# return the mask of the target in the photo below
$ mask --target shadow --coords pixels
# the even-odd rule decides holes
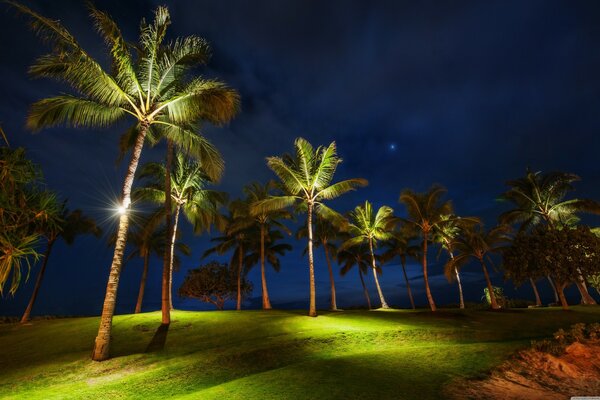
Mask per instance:
[[[168,324],[161,324],[155,333],[151,341],[148,345],[145,351],[147,353],[159,351],[163,350],[165,345],[168,332],[170,325]]]

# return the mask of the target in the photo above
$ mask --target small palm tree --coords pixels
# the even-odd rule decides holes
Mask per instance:
[[[171,200],[174,206],[174,220],[168,240],[169,270],[169,277],[168,281],[170,309],[173,309],[172,300],[173,254],[177,238],[179,217],[182,211],[187,220],[192,224],[195,234],[210,230],[211,225],[216,224],[221,227],[221,217],[218,211],[221,204],[225,203],[227,197],[225,193],[209,190],[205,188],[211,180],[205,173],[201,162],[187,158],[183,153],[177,153],[174,159],[170,182],[171,192]],[[134,198],[160,204],[165,204],[165,178],[167,174],[167,169],[165,165],[160,163],[148,163],[139,170],[139,180],[145,180],[144,186],[134,190]]]
[[[204,120],[219,124],[229,121],[237,111],[239,98],[237,93],[221,82],[192,76],[193,68],[208,61],[208,43],[196,36],[190,36],[165,44],[166,31],[171,22],[167,7],[157,7],[151,24],[142,21],[136,59],[130,52],[130,46],[124,39],[117,25],[108,14],[90,6],[90,12],[96,28],[109,47],[113,70],[110,74],[83,49],[72,34],[57,21],[49,19],[18,3],[8,2],[18,10],[31,18],[33,30],[53,47],[50,53],[37,59],[29,71],[35,76],[50,78],[67,83],[75,90],[75,95],[60,95],[40,100],[31,106],[26,125],[34,130],[60,125],[93,128],[104,128],[115,124],[128,116],[133,117],[135,126],[131,131],[132,153],[122,189],[121,205],[126,211],[131,205],[131,188],[144,143],[147,137],[151,140],[166,137],[200,158],[212,177],[219,177],[223,169],[223,162],[217,150],[204,138],[196,133],[195,124]],[[129,218],[126,212],[120,216],[118,232],[99,329],[92,358],[99,361],[108,359],[111,330],[121,266],[126,242]],[[163,324],[170,324],[170,313],[164,298],[166,291],[163,283]],[[166,265],[163,272],[163,282],[169,274]]]
[[[358,206],[350,213],[350,222],[347,229],[351,237],[340,246],[340,251],[363,244],[367,244],[369,248],[371,263],[374,279],[380,299],[381,307],[385,309],[389,308],[378,281],[374,249],[378,240],[388,240],[392,238],[391,230],[396,221],[393,215],[393,210],[387,206],[380,207],[374,215],[370,201],[365,201],[364,205]]]
[[[35,303],[45,272],[51,252],[56,241],[60,238],[68,245],[72,245],[77,235],[92,234],[97,237],[101,234],[101,230],[96,225],[94,220],[84,215],[81,210],[75,210],[71,212],[66,208],[66,202],[58,203],[55,196],[51,194],[52,200],[48,203],[49,205],[46,209],[48,217],[39,227],[40,234],[46,238],[46,249],[43,262],[38,274],[34,288],[29,302],[20,322],[25,323],[29,322],[32,309]]]
[[[491,253],[499,252],[510,239],[508,235],[509,229],[505,226],[498,226],[486,232],[480,225],[461,229],[461,234],[457,239],[453,247],[457,254],[446,263],[445,270],[447,275],[456,269],[465,264],[472,258],[478,260],[481,265],[486,280],[491,306],[494,310],[500,308],[497,302],[486,265],[486,261],[492,263],[490,256]]]
[[[370,263],[370,253],[368,247],[364,243],[363,245],[355,246],[339,252],[337,254],[338,263],[343,266],[340,271],[340,275],[344,276],[356,265],[363,290],[369,310],[372,309],[369,293],[365,284],[363,275],[368,273],[368,270],[371,268]],[[379,274],[380,270],[377,271]]]
[[[428,243],[431,239],[435,229],[451,222],[452,220],[446,220],[442,217],[452,213],[452,206],[450,201],[443,201],[442,196],[446,193],[446,189],[438,185],[433,185],[426,193],[417,193],[409,189],[405,189],[400,195],[399,201],[405,205],[408,213],[408,219],[403,220],[408,224],[412,225],[420,231],[422,240],[422,266],[426,292],[431,311],[436,311],[436,306],[430,290],[428,273],[427,256]]]
[[[254,204],[251,209],[251,214],[256,215],[269,210],[280,210],[295,205],[300,205],[307,213],[308,241],[309,275],[310,296],[309,305],[309,316],[316,317],[316,296],[314,270],[313,245],[313,212],[327,219],[334,219],[339,221],[343,219],[340,215],[323,204],[323,201],[338,197],[361,186],[367,185],[367,181],[363,179],[350,179],[331,184],[338,165],[342,161],[337,155],[335,141],[327,147],[319,147],[315,149],[309,142],[302,138],[297,138],[294,143],[296,151],[294,155],[287,154],[282,157],[267,157],[267,165],[280,178],[285,195],[279,196],[273,196]]]

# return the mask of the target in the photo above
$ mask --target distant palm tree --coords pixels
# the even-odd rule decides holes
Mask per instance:
[[[372,309],[370,298],[367,288],[364,281],[363,275],[368,273],[368,271],[371,267],[370,264],[370,252],[367,245],[361,245],[352,247],[337,253],[337,257],[338,263],[342,265],[340,272],[340,275],[344,276],[356,265],[363,290],[367,303],[369,309]],[[380,270],[376,271],[380,273]]]
[[[491,262],[490,254],[500,251],[505,244],[511,239],[508,236],[509,228],[506,226],[498,226],[486,232],[480,224],[476,226],[466,227],[461,229],[461,234],[457,239],[453,247],[457,254],[446,263],[445,270],[447,275],[453,271],[466,263],[472,258],[478,260],[481,265],[486,280],[491,306],[494,310],[500,308],[497,302],[486,265],[486,261]]]
[[[330,299],[330,310],[334,311],[338,311],[336,296],[335,283],[331,259],[337,252],[337,248],[334,242],[336,238],[340,235],[340,231],[332,222],[328,221],[321,217],[317,216],[314,232],[314,247],[322,247],[324,251],[329,273],[331,294]],[[308,237],[308,230],[306,225],[305,225],[299,229],[296,235],[298,239]],[[305,253],[308,249],[308,248],[305,249]]]
[[[582,179],[578,176],[570,173],[558,172],[541,173],[527,170],[525,177],[506,182],[510,188],[500,196],[501,200],[513,203],[516,207],[500,215],[499,220],[501,224],[520,224],[519,231],[527,231],[536,225],[544,223],[551,229],[559,229],[563,227],[572,225],[578,222],[577,213],[589,213],[600,214],[600,202],[588,199],[575,199],[565,200],[567,193],[574,190],[573,183]],[[590,296],[586,286],[584,277],[580,276],[576,283],[584,304],[596,304],[595,300]],[[554,291],[556,300],[558,302],[558,292],[551,276],[547,277]],[[537,297],[537,289],[531,280],[532,285]]]
[[[371,266],[375,282],[380,299],[381,307],[385,309],[389,308],[378,281],[375,257],[374,248],[378,240],[388,240],[393,237],[391,230],[396,221],[393,215],[393,210],[387,206],[382,206],[374,213],[370,201],[365,201],[364,205],[357,206],[350,214],[350,221],[347,228],[351,238],[342,243],[340,247],[340,251],[363,244],[368,244],[371,260]]]
[[[51,252],[56,241],[61,237],[66,244],[71,245],[74,241],[76,236],[84,234],[92,234],[97,237],[101,234],[101,230],[96,225],[94,220],[84,215],[81,210],[75,210],[71,212],[66,208],[66,201],[59,204],[54,194],[49,194],[54,200],[50,201],[46,210],[48,217],[39,228],[40,234],[46,238],[46,249],[43,262],[38,274],[34,288],[28,305],[21,319],[21,323],[26,323],[30,321],[31,312],[36,300],[44,275]]]
[[[426,293],[429,304],[432,311],[436,311],[436,306],[430,290],[428,275],[427,255],[428,243],[432,238],[435,229],[451,222],[453,219],[445,220],[443,216],[447,215],[452,213],[452,206],[450,201],[443,201],[442,196],[446,193],[446,189],[438,185],[433,185],[426,193],[417,193],[409,189],[405,189],[400,195],[399,201],[405,205],[408,213],[408,219],[403,220],[414,226],[421,232],[422,242],[422,264]]]
[[[302,207],[307,211],[309,274],[310,297],[309,304],[309,316],[317,317],[313,253],[313,212],[326,218],[340,221],[344,219],[340,215],[323,204],[323,200],[331,200],[368,183],[363,179],[350,179],[331,184],[338,165],[342,160],[337,156],[335,141],[327,147],[319,147],[315,150],[309,142],[302,138],[297,138],[294,143],[296,151],[294,155],[287,154],[281,157],[267,157],[267,163],[269,167],[278,177],[281,181],[285,194],[281,196],[273,196],[254,204],[251,209],[252,214],[256,215],[269,210],[280,210],[295,205]]]
[[[187,220],[193,225],[195,233],[199,233],[210,230],[211,225],[216,224],[221,227],[222,223],[218,208],[226,202],[227,195],[222,192],[213,191],[205,188],[212,180],[205,173],[202,163],[188,158],[183,153],[177,153],[174,159],[170,182],[171,192],[171,200],[174,205],[174,220],[168,240],[168,245],[169,263],[169,297],[170,309],[172,309],[172,291],[173,255],[178,229],[179,216],[182,211]],[[167,169],[165,165],[160,163],[148,163],[139,170],[139,179],[145,181],[144,186],[134,190],[134,198],[160,204],[165,204],[165,180]]]
[[[33,30],[53,47],[50,53],[36,60],[30,71],[34,76],[51,78],[67,83],[76,91],[77,95],[60,95],[40,100],[31,106],[27,124],[33,130],[60,125],[100,128],[111,126],[128,116],[133,117],[135,125],[130,136],[133,149],[123,186],[120,206],[126,210],[130,207],[132,183],[146,138],[153,140],[164,137],[175,142],[202,161],[210,176],[216,179],[221,175],[223,164],[218,151],[203,137],[196,133],[195,124],[204,120],[219,124],[230,120],[238,108],[239,95],[220,81],[192,76],[193,68],[207,61],[209,53],[207,42],[196,36],[190,36],[165,44],[166,31],[171,22],[167,7],[157,7],[151,24],[142,21],[139,42],[136,48],[137,59],[131,55],[130,46],[123,38],[117,24],[105,13],[89,5],[94,25],[110,48],[112,73],[106,73],[100,63],[93,59],[58,21],[49,19],[20,4],[10,1],[15,8],[31,18]],[[127,212],[121,214],[115,249],[109,276],[100,325],[92,358],[98,361],[108,359],[112,322],[129,221]],[[166,264],[163,273],[163,324],[170,323],[167,287],[168,269]],[[169,220],[166,229],[170,231]]]

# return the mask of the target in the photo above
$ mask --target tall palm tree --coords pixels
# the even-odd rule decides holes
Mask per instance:
[[[418,259],[420,247],[410,244],[418,237],[408,225],[403,225],[400,229],[392,232],[392,237],[389,239],[383,242],[384,251],[380,256],[381,262],[385,263],[390,261],[397,257],[400,258],[401,265],[409,299],[412,309],[416,308],[410,284],[406,270],[407,257]]]
[[[417,193],[409,189],[404,189],[400,195],[399,201],[405,205],[407,210],[408,216],[404,221],[420,230],[422,241],[422,266],[426,292],[431,311],[436,311],[436,306],[430,290],[428,273],[427,256],[428,243],[431,239],[435,229],[451,222],[452,219],[446,220],[443,216],[448,215],[452,213],[452,206],[451,202],[442,200],[442,196],[446,193],[446,189],[438,185],[433,185],[426,193]]]
[[[573,224],[577,219],[577,214],[585,212],[589,213],[600,214],[600,203],[589,199],[575,199],[565,200],[566,195],[573,190],[573,183],[582,179],[578,176],[570,173],[558,172],[541,173],[527,170],[526,176],[506,182],[510,188],[500,196],[500,200],[510,202],[516,207],[501,214],[499,218],[500,223],[509,225],[520,224],[519,231],[527,231],[539,224],[545,224],[551,229],[558,229]],[[595,300],[590,296],[586,286],[584,277],[580,276],[575,283],[580,293],[584,304],[596,304]],[[554,290],[557,299],[558,297],[557,290],[551,276],[547,276]],[[535,283],[532,284],[536,292]]]
[[[157,7],[152,24],[142,21],[139,40],[136,50],[137,57],[132,56],[129,45],[124,39],[117,25],[108,14],[90,6],[90,12],[96,28],[108,45],[113,71],[109,73],[83,49],[71,33],[57,21],[49,19],[20,4],[10,1],[15,8],[30,17],[33,30],[52,46],[50,53],[37,59],[29,70],[34,76],[52,78],[70,85],[77,94],[60,95],[40,100],[32,105],[27,120],[28,127],[34,130],[60,125],[93,128],[103,128],[113,125],[128,116],[133,117],[135,126],[132,130],[133,149],[123,185],[120,206],[126,211],[131,205],[131,188],[146,137],[155,138],[166,137],[201,159],[208,173],[216,179],[222,174],[223,163],[218,151],[203,137],[197,134],[194,124],[204,120],[219,124],[230,120],[238,108],[239,95],[220,81],[193,77],[191,73],[194,67],[207,61],[209,53],[207,42],[196,36],[188,36],[166,44],[164,40],[171,21],[167,7]],[[117,239],[108,281],[101,320],[92,358],[98,361],[108,359],[112,322],[129,221],[127,211],[120,215]],[[163,269],[163,304],[162,323],[170,323],[167,293],[164,283],[168,277],[168,268]]]
[[[77,236],[85,234],[92,234],[97,237],[101,234],[101,230],[96,225],[94,220],[84,215],[81,210],[75,210],[70,212],[66,207],[66,201],[59,204],[53,195],[54,200],[51,206],[46,209],[49,216],[40,228],[40,233],[46,238],[46,249],[44,255],[44,259],[40,268],[30,300],[20,322],[25,323],[29,322],[32,309],[35,303],[45,272],[50,255],[54,245],[60,237],[66,244],[71,245]]]
[[[457,239],[453,247],[457,254],[446,263],[445,269],[446,275],[451,274],[456,269],[465,264],[472,258],[478,260],[482,268],[486,280],[491,306],[494,310],[500,308],[497,302],[486,265],[486,261],[491,263],[490,254],[500,251],[505,244],[511,239],[508,236],[509,229],[505,226],[498,226],[486,232],[481,225],[466,227],[461,228],[461,234]]]
[[[314,229],[314,247],[322,247],[324,251],[329,273],[331,294],[330,299],[330,311],[338,311],[336,296],[335,283],[331,259],[337,252],[337,248],[334,242],[336,238],[340,235],[339,229],[331,222],[317,215],[316,223]],[[307,237],[308,233],[307,225],[305,225],[298,230],[296,235],[298,239]],[[305,252],[308,250],[306,247]]]
[[[251,236],[248,248],[248,252],[244,259],[244,264],[247,271],[249,271],[254,265],[261,264],[261,275],[264,271],[264,262],[267,261],[277,273],[279,271],[281,266],[280,257],[285,255],[285,253],[292,250],[292,246],[286,243],[280,243],[284,236],[281,232],[282,231],[273,229],[265,232],[261,232],[261,236],[260,240],[251,240],[257,236]]]
[[[218,211],[219,207],[226,202],[226,193],[206,189],[207,184],[211,182],[210,178],[205,172],[201,162],[188,158],[182,153],[177,153],[173,160],[173,166],[170,176],[171,199],[174,209],[174,218],[171,231],[168,235],[168,245],[165,249],[169,256],[169,277],[168,281],[169,291],[169,305],[172,310],[172,298],[173,255],[178,229],[179,216],[182,211],[187,220],[193,225],[194,232],[198,234],[210,230],[211,225],[216,224],[222,226],[221,217]],[[138,178],[145,181],[143,186],[134,190],[134,198],[160,204],[164,204],[167,196],[165,196],[167,169],[163,163],[149,163],[140,168]]]
[[[374,213],[370,201],[365,201],[364,205],[357,206],[350,214],[350,221],[347,228],[351,238],[341,244],[340,251],[363,244],[367,244],[369,248],[371,263],[374,279],[381,303],[381,308],[387,309],[389,307],[385,299],[378,280],[374,249],[378,240],[388,240],[392,238],[391,230],[396,221],[393,215],[393,209],[387,206],[382,206]]]
[[[314,272],[313,245],[313,214],[317,213],[325,218],[340,220],[344,219],[340,215],[323,204],[323,201],[338,197],[361,186],[367,185],[367,181],[363,179],[349,179],[331,184],[338,165],[342,161],[337,154],[335,142],[326,147],[319,146],[316,150],[309,142],[302,138],[296,138],[295,143],[295,155],[286,154],[281,157],[267,157],[267,164],[280,180],[285,194],[281,196],[273,196],[254,204],[251,209],[252,214],[256,215],[268,210],[280,210],[295,205],[305,209],[307,213],[308,241],[309,275],[310,296],[309,305],[309,316],[316,317],[316,296]]]
[[[344,276],[356,265],[363,290],[369,310],[372,309],[369,293],[365,284],[363,275],[368,273],[368,270],[371,268],[370,263],[370,253],[368,247],[369,246],[363,245],[352,247],[337,253],[337,257],[338,263],[342,265],[340,272],[340,275]],[[380,273],[380,270],[376,271]]]

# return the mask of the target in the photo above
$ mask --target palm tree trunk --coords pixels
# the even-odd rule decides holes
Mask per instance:
[[[542,304],[538,290],[534,280],[531,278],[530,277],[530,282],[534,292],[536,302],[536,306],[540,307]]]
[[[162,313],[162,324],[166,325],[170,324],[170,293],[170,286],[169,282],[170,278],[171,250],[171,246],[165,246],[165,251],[163,263],[161,307]],[[171,217],[172,210],[171,187],[171,172],[173,152],[173,142],[167,139],[166,173],[165,176],[165,223],[167,238],[171,238],[172,234]]]
[[[486,281],[492,309],[498,309],[500,308],[497,302],[496,298],[487,269],[485,263],[481,258],[480,260]]]
[[[27,307],[24,313],[20,322],[23,324],[29,322],[32,309],[37,297],[41,284],[46,268],[49,256],[50,256],[53,245],[55,242],[56,238],[48,239],[46,251],[44,256],[44,260],[38,274],[33,292]]]
[[[555,303],[560,303],[559,294],[556,286],[553,280],[550,275],[547,275],[547,278],[553,290],[555,298]]]
[[[170,310],[174,310],[172,299],[173,297],[173,292],[172,288],[173,280],[173,269],[174,249],[176,238],[178,226],[178,221],[180,213],[181,207],[179,201],[176,206],[175,215],[173,225],[173,229],[172,227],[173,232],[171,236],[170,247],[169,279],[169,306]]]
[[[149,265],[149,251],[145,251],[144,258],[143,256],[144,262],[143,272],[142,274],[138,296],[138,297],[135,309],[135,313],[140,313],[141,311],[147,278],[148,271]]]
[[[561,304],[563,310],[569,310],[569,307],[566,298],[564,294],[564,289],[566,285],[564,284],[560,284],[558,288],[558,295],[560,300],[560,304]]]
[[[373,247],[372,239],[370,239],[369,242],[370,251],[372,267],[375,282],[376,286],[380,299],[381,304],[381,308],[385,309],[389,309],[389,307],[385,299],[380,286],[379,283],[377,275],[375,259]]]
[[[99,328],[92,355],[92,359],[96,361],[102,361],[109,358],[110,339],[111,333],[112,323],[116,302],[117,292],[123,258],[123,254],[125,249],[129,220],[128,211],[131,200],[131,189],[146,135],[149,127],[149,121],[142,121],[140,124],[140,131],[134,147],[126,176],[124,182],[122,193],[122,205],[126,211],[120,215],[115,248],[109,275]]]
[[[578,274],[575,280],[575,283],[580,293],[582,301],[582,304],[589,305],[596,305],[597,303],[589,293],[585,284],[585,281],[581,275],[582,274]]]
[[[240,243],[238,251],[238,261],[237,282],[237,299],[236,310],[241,310],[242,297],[241,296],[241,278],[243,266],[243,245]]]
[[[309,316],[313,317],[317,317],[316,306],[316,296],[315,283],[314,270],[313,247],[313,231],[312,229],[313,205],[310,201],[308,204],[307,219],[308,241],[309,270],[309,284],[310,288],[309,309]]]
[[[464,299],[461,281],[459,272],[456,266],[454,266],[454,269],[455,277],[457,281],[459,292],[459,306],[460,310],[465,308]],[[451,260],[454,260],[454,256],[452,251],[448,250]],[[447,246],[449,246],[448,243]]]
[[[360,265],[357,266],[359,274],[359,275],[363,289],[367,302],[369,310],[373,309],[372,308],[368,291],[364,281],[363,275],[361,270]]]
[[[323,239],[322,243],[325,253],[326,259],[328,266],[330,280],[331,292],[331,310],[333,311],[337,311],[336,293],[335,286],[334,277],[331,262],[328,249],[327,248],[327,241]]]
[[[433,298],[431,292],[428,279],[427,266],[427,258],[428,232],[423,231],[423,247],[422,264],[424,279],[425,284],[426,294],[430,307],[431,311],[436,311],[436,306]]]
[[[261,224],[260,233],[260,242],[261,272],[262,294],[262,304],[263,310],[268,310],[272,309],[270,301],[267,287],[265,265],[265,228],[264,224]]]
[[[411,289],[406,271],[406,266],[405,268],[406,261],[405,257],[401,255],[401,263],[402,269],[406,284],[408,294],[412,309],[416,309]]]

